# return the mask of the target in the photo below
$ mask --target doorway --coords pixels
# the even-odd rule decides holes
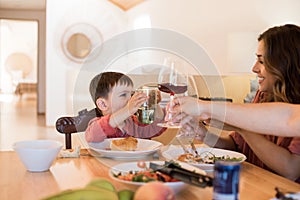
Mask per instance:
[[[31,20],[20,20],[0,19],[0,93],[3,95],[16,95],[20,97],[24,95],[33,94],[36,96],[37,92],[37,80],[38,40],[38,22]]]

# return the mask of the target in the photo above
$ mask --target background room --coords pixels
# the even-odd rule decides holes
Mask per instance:
[[[288,23],[300,24],[300,2],[296,0],[279,1],[267,0],[241,1],[237,0],[219,1],[191,0],[187,2],[179,0],[136,0],[132,1],[82,0],[53,0],[49,1],[33,0],[20,1],[8,0],[0,0],[0,55],[1,124],[1,148],[9,148],[14,141],[33,138],[53,137],[63,140],[62,136],[56,132],[54,126],[57,119],[63,115],[76,115],[79,110],[84,108],[91,109],[93,105],[86,87],[78,96],[74,97],[74,91],[78,75],[82,70],[85,59],[89,57],[93,48],[102,44],[122,33],[145,28],[165,29],[181,35],[203,48],[216,67],[217,73],[206,72],[195,77],[200,97],[220,97],[229,98],[236,102],[243,103],[250,90],[250,83],[255,81],[255,77],[251,72],[251,67],[255,60],[255,54],[258,34],[272,26]],[[119,65],[118,71],[126,71],[129,66],[156,64],[162,64],[162,57],[154,55],[151,59],[144,59],[149,52],[141,50],[126,56],[119,55],[113,64]],[[22,67],[23,72],[11,77],[7,65],[11,63],[31,63]],[[18,83],[23,82],[34,84],[33,90],[23,90],[22,99],[19,94],[15,94]],[[143,75],[137,73],[132,75],[137,86],[145,81],[149,82],[154,80],[149,76],[147,81]],[[25,35],[30,35],[32,43],[27,42],[23,44],[18,39],[8,40],[8,36],[12,38],[26,38]],[[27,28],[20,30],[15,25],[25,21],[30,24],[29,33]],[[16,62],[9,56],[15,53],[21,53],[22,58],[18,57]],[[19,122],[20,116],[24,116],[25,123]],[[23,71],[29,67],[31,71]],[[221,84],[216,85],[217,79]],[[27,133],[20,136],[20,132]],[[14,81],[17,75],[18,81]],[[17,122],[18,126],[13,125]]]

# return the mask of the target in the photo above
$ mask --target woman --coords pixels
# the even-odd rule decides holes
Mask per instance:
[[[253,103],[274,102],[284,102],[296,104],[300,104],[300,27],[293,25],[284,25],[286,26],[275,27],[271,28],[258,37],[257,61],[253,67],[252,71],[257,74],[259,85],[259,89]],[[231,133],[231,136],[239,151],[245,154],[250,162],[264,168],[268,169],[288,178],[300,182],[300,137],[293,138],[289,137],[266,136],[255,134],[251,134],[245,131]]]
[[[257,60],[252,70],[258,77],[259,89],[253,103],[276,102],[283,102],[295,104],[300,104],[300,27],[293,25],[286,25],[271,28],[260,35],[258,39]],[[199,129],[203,135],[202,140],[209,145],[222,148],[235,149],[243,153],[247,156],[247,161],[295,181],[300,182],[300,137],[282,137],[274,136],[268,133],[269,136],[242,130],[228,134],[223,134],[216,140],[216,135],[207,131],[204,126]]]

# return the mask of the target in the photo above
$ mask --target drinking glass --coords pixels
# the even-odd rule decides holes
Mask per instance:
[[[180,122],[173,122],[172,119],[172,112],[173,102],[174,96],[180,94],[187,95],[188,83],[188,78],[187,74],[183,73],[180,73],[179,70],[183,66],[183,62],[177,59],[170,58],[166,58],[164,61],[164,67],[160,70],[158,80],[158,89],[162,92],[168,93],[170,95],[168,115],[166,118],[166,122],[164,123],[159,123],[158,125],[163,127],[174,128],[179,128],[181,127]]]
[[[138,121],[143,124],[149,124],[153,123],[154,119],[155,110],[157,103],[157,94],[158,90],[157,87],[150,87],[144,86],[141,88],[137,89],[137,92],[142,92],[146,94],[148,98],[147,101],[145,101],[139,109],[138,108],[137,115]]]

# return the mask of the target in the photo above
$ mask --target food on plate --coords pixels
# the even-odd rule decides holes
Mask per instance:
[[[125,174],[123,173],[114,174],[115,177],[122,180],[136,182],[143,182],[145,183],[154,181],[169,182],[178,182],[178,180],[171,177],[167,175],[157,171],[155,171],[149,168],[141,171],[131,171]]]
[[[112,140],[110,146],[111,150],[124,151],[135,151],[137,148],[138,140],[136,138],[132,137],[129,137],[125,138]]]
[[[169,187],[161,182],[149,182],[142,186],[137,189],[134,196],[134,200],[175,200],[175,195],[173,190]]]
[[[210,152],[204,152],[198,155],[194,155],[190,153],[188,153],[182,154],[178,156],[177,160],[184,162],[197,164],[201,163],[208,164],[213,164],[217,161],[226,161],[241,162],[243,159],[243,157],[230,157],[229,155],[223,156],[217,156]]]
[[[167,182],[178,182],[179,180],[173,178],[168,175],[162,173],[154,170],[150,168],[146,167],[146,165],[142,165],[145,167],[141,167],[141,161],[137,163],[137,166],[141,168],[143,170],[124,172],[120,172],[116,174],[113,174],[113,176],[119,179],[126,181],[139,182],[143,182],[145,183],[154,181]]]

